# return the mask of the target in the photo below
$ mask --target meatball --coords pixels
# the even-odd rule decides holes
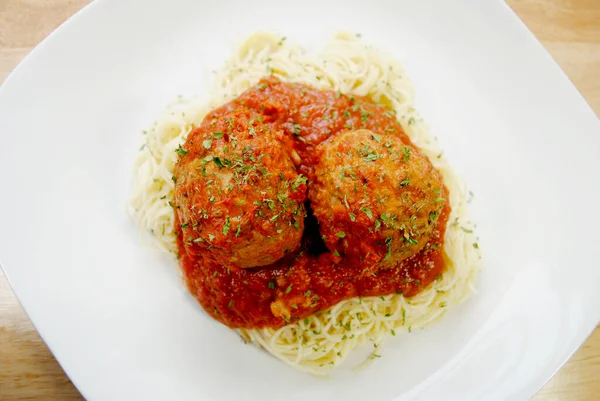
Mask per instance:
[[[369,265],[375,269],[391,267],[422,249],[428,241],[446,201],[444,188],[440,175],[427,158],[422,155],[414,148],[404,144],[398,137],[378,135],[368,130],[358,130],[345,132],[318,146],[314,175],[309,185],[309,198],[315,215],[319,221],[321,234],[328,249],[348,263],[358,263]]]
[[[201,255],[216,263],[246,268],[268,265],[283,257],[287,253],[295,250],[300,246],[304,225],[306,188],[306,178],[298,174],[290,157],[292,143],[279,131],[275,131],[263,116],[242,107],[219,117],[206,120],[189,134],[186,143],[176,151],[181,156],[174,168],[174,205],[186,250],[193,255]]]

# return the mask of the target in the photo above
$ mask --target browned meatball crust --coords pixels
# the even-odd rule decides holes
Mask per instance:
[[[391,267],[421,250],[428,241],[446,201],[441,178],[428,159],[412,147],[405,145],[398,137],[378,135],[368,130],[358,130],[343,133],[319,145],[317,162],[314,175],[309,185],[309,197],[312,209],[320,224],[320,232],[327,247],[346,261],[381,267]]]
[[[297,173],[290,158],[291,146],[281,132],[276,130],[257,113],[244,108],[239,108],[217,118],[204,121],[201,126],[191,132],[182,148],[178,150],[180,157],[174,168],[175,194],[175,208],[187,251],[191,254],[201,254],[220,264],[248,268],[271,264],[300,246],[304,226],[306,187],[306,179]]]

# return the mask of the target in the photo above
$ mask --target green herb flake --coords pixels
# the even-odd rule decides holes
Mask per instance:
[[[275,287],[275,282],[272,280],[270,280],[268,284],[268,286],[270,289],[274,289]]]
[[[212,139],[206,139],[208,140],[204,140],[203,143],[202,142],[204,148],[209,149],[211,148],[212,144]]]
[[[228,216],[227,215],[225,224],[222,230],[223,235],[227,235],[230,229],[230,217]]]
[[[371,210],[368,208],[362,208],[361,211],[365,213],[369,219],[373,219],[373,215]]]
[[[354,222],[356,218],[355,214],[351,213],[349,213],[350,220],[353,222]]]
[[[292,126],[292,131],[291,131],[294,135],[299,136],[302,130],[301,125],[295,122],[294,122]]]
[[[403,149],[403,160],[404,162],[408,162],[411,150],[411,148],[406,146]]]
[[[300,185],[308,183],[307,182],[307,177],[303,176],[304,175],[299,175],[294,181],[292,184],[292,190],[297,190]]]
[[[219,157],[213,157],[212,160],[219,168],[224,168],[225,166]]]
[[[377,160],[379,157],[376,153],[371,151],[372,152],[369,152],[365,158],[365,162],[366,160],[368,162]]]
[[[189,152],[185,150],[181,147],[181,145],[180,144],[176,150],[175,148],[175,152],[179,154],[180,156],[184,156]]]
[[[285,294],[289,294],[291,292],[293,285],[294,284],[291,284],[286,288],[285,293]]]
[[[342,238],[342,239],[346,237],[346,233],[342,231],[338,232],[335,235],[340,238]]]

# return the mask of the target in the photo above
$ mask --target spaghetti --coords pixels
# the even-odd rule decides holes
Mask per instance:
[[[308,53],[298,46],[283,38],[268,34],[258,33],[246,40],[218,72],[207,104],[191,99],[179,99],[144,133],[145,143],[135,164],[134,188],[129,207],[132,217],[160,250],[176,253],[177,249],[173,204],[174,184],[172,180],[174,166],[178,159],[177,152],[191,130],[198,126],[211,110],[231,100],[253,86],[266,75],[272,75],[282,81],[305,84],[317,89],[330,90],[367,97],[394,110],[402,129],[439,172],[448,191],[451,210],[444,238],[445,270],[430,286],[411,298],[396,294],[382,296],[345,299],[331,307],[279,328],[238,329],[243,338],[256,344],[292,366],[316,374],[325,374],[344,360],[352,350],[369,340],[378,347],[385,337],[425,326],[443,315],[449,307],[466,299],[472,292],[472,285],[480,256],[473,229],[466,216],[466,195],[463,185],[453,172],[414,107],[414,93],[410,82],[401,66],[387,54],[365,45],[353,35],[339,33],[316,55]]]

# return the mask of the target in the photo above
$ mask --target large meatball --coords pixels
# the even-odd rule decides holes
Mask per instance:
[[[174,205],[182,232],[182,238],[189,254],[202,255],[217,263],[245,268],[249,268],[271,264],[299,247],[304,227],[306,187],[306,178],[297,173],[290,158],[291,146],[281,132],[273,130],[272,125],[263,120],[263,116],[247,109],[238,109],[217,118],[206,120],[188,135],[186,143],[177,151],[181,157],[174,167],[175,192]]]
[[[429,160],[412,147],[405,145],[398,137],[378,135],[368,130],[347,131],[317,147],[318,159],[309,188],[309,198],[315,215],[319,221],[321,234],[327,247],[337,256],[344,258],[346,262],[362,263],[376,267],[391,267],[422,249],[429,239],[446,200],[441,177]]]

